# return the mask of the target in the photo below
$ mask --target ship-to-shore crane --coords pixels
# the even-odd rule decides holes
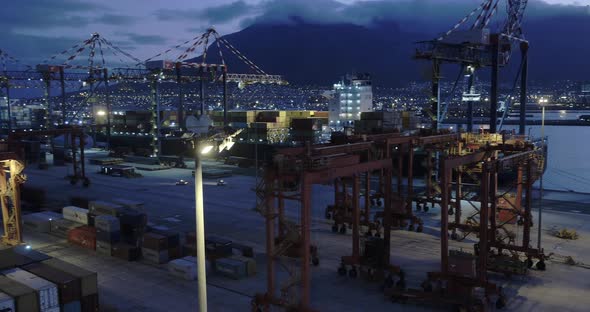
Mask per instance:
[[[418,42],[414,57],[418,59],[428,60],[432,62],[432,84],[430,108],[425,111],[432,117],[432,129],[438,129],[446,114],[448,103],[441,103],[440,81],[441,77],[441,67],[442,63],[458,64],[462,67],[457,81],[462,75],[469,76],[467,90],[472,90],[473,76],[478,68],[491,67],[490,112],[490,132],[494,134],[497,130],[498,116],[498,87],[499,69],[509,64],[514,45],[519,44],[521,53],[521,65],[519,69],[520,81],[520,111],[519,134],[524,135],[527,94],[528,53],[529,43],[524,37],[522,29],[522,22],[528,0],[506,0],[506,18],[503,26],[491,31],[489,25],[497,11],[501,0],[484,0],[480,5],[468,14],[444,34],[433,40]],[[468,100],[467,117],[467,130],[472,132],[473,122],[473,101]],[[477,14],[475,21],[468,27],[467,22]]]

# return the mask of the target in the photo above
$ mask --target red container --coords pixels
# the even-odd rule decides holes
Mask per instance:
[[[81,247],[93,250],[96,250],[96,228],[87,226],[81,226],[68,231],[68,241],[72,244],[77,245]]]

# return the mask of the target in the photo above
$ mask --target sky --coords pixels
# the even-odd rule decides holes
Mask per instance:
[[[300,16],[306,21],[320,23],[350,23],[366,25],[378,19],[392,19],[400,22],[407,30],[428,31],[444,31],[480,4],[482,0],[248,0],[121,0],[117,1],[93,0],[25,0],[21,1],[8,1],[0,5],[0,49],[26,63],[36,64],[90,37],[91,33],[97,32],[120,48],[143,60],[193,37],[214,26],[221,35],[238,31],[252,24],[264,22],[286,22],[292,16]],[[590,15],[590,0],[530,0],[526,18],[545,18],[549,16],[584,13]],[[180,53],[173,50],[171,57],[175,57]],[[63,57],[58,55],[57,60]]]

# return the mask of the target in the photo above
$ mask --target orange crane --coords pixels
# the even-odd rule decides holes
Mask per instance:
[[[18,145],[4,142],[0,143],[0,199],[2,210],[3,226],[4,232],[2,236],[2,242],[8,245],[17,245],[22,243],[20,200],[20,185],[25,182],[26,177],[23,173],[25,166],[22,160],[22,154]]]

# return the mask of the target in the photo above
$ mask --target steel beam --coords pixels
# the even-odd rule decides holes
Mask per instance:
[[[489,133],[496,133],[497,129],[497,119],[498,91],[499,57],[499,34],[492,34],[490,37],[492,56],[491,80],[490,103],[490,124]]]
[[[526,121],[526,105],[528,101],[527,94],[528,67],[528,52],[529,46],[528,42],[521,42],[520,47],[521,51],[522,63],[521,75],[520,94],[520,100],[519,131],[519,135],[525,135]]]

